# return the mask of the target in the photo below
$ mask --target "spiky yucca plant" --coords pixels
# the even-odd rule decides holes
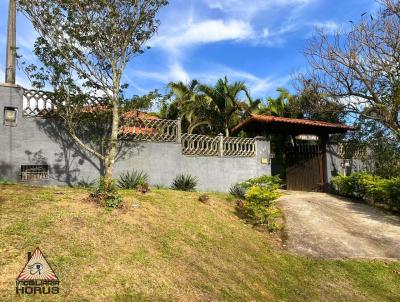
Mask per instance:
[[[198,178],[188,174],[178,174],[173,181],[171,188],[175,190],[188,191],[194,191],[196,186],[198,182]]]
[[[119,178],[117,183],[120,188],[127,189],[137,189],[139,186],[144,184],[148,182],[148,176],[145,172],[141,171],[132,170],[131,172],[126,172],[121,174]]]
[[[246,192],[246,188],[245,188],[239,183],[238,183],[231,186],[229,191],[231,195],[235,196],[233,197],[244,199],[245,197]]]

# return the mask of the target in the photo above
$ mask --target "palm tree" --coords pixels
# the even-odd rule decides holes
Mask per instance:
[[[226,138],[229,136],[229,129],[231,121],[235,114],[246,109],[246,103],[239,99],[239,95],[244,92],[247,97],[248,95],[247,88],[244,82],[234,82],[233,84],[229,84],[226,75],[223,79],[219,79],[214,87],[206,85],[200,85],[199,90],[208,98],[211,105],[215,111],[217,119],[222,122],[222,127],[224,130]]]
[[[191,134],[196,128],[203,125],[207,125],[211,128],[211,123],[208,112],[209,106],[210,106],[209,101],[204,95],[199,93],[199,82],[196,80],[192,80],[189,84],[185,84],[181,82],[174,83],[172,82],[168,85],[175,96],[180,117],[186,120],[189,124],[187,132]]]
[[[290,117],[290,113],[289,106],[293,101],[295,97],[291,95],[289,91],[284,88],[278,88],[277,91],[279,92],[279,96],[276,98],[267,97],[267,105],[263,107],[260,109],[260,113],[267,114],[280,117]]]
[[[256,114],[260,112],[262,100],[258,98],[257,99],[253,99],[247,89],[245,91],[248,103],[246,109],[247,113],[254,113]]]

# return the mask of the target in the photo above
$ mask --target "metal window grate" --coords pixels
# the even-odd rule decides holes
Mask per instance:
[[[44,180],[49,178],[49,166],[47,165],[21,165],[21,180],[25,181],[36,180]]]

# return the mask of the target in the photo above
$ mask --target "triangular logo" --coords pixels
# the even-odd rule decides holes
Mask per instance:
[[[58,281],[58,278],[49,264],[45,258],[43,254],[39,248],[36,249],[20,274],[17,279],[19,281],[40,280],[53,281]]]

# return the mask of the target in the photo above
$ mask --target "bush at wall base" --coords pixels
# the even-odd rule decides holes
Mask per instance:
[[[375,203],[384,204],[393,210],[400,211],[400,177],[386,179],[363,172],[359,173],[354,173],[348,176],[339,175],[333,178],[331,182],[335,192],[341,195],[374,204]]]
[[[245,218],[247,222],[260,226],[266,226],[270,232],[280,230],[283,226],[281,222],[282,218],[282,214],[276,205],[276,201],[281,195],[277,190],[281,186],[282,182],[279,177],[273,176],[264,176],[256,178],[250,179],[246,181],[232,186],[230,192],[231,194],[240,199],[237,204],[236,208],[241,217]]]

